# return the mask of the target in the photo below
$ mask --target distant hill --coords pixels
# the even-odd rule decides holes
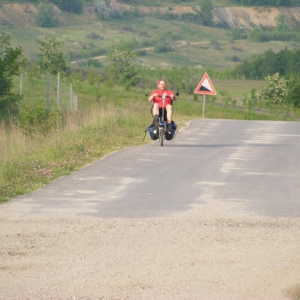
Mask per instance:
[[[261,54],[270,49],[277,53],[286,48],[290,49],[299,48],[300,35],[296,29],[300,27],[300,7],[281,7],[277,8],[267,7],[244,7],[214,6],[212,16],[214,26],[205,26],[193,21],[193,16],[200,12],[200,6],[176,6],[170,7],[156,6],[134,6],[111,0],[111,10],[116,9],[123,14],[122,17],[113,16],[106,20],[100,20],[94,5],[84,5],[82,14],[74,14],[62,11],[56,6],[53,6],[59,27],[45,28],[38,27],[35,23],[35,17],[38,13],[37,5],[30,3],[2,3],[0,7],[0,31],[11,35],[13,45],[21,46],[26,57],[30,60],[36,59],[38,52],[38,39],[55,37],[64,42],[64,53],[68,62],[73,62],[72,66],[88,64],[97,67],[105,66],[110,63],[106,58],[112,47],[128,45],[139,51],[138,63],[146,66],[167,68],[174,67],[189,67],[223,69],[228,69],[236,67],[238,63],[248,58],[254,54]],[[282,40],[271,39],[262,41],[249,38],[244,35],[244,30],[231,30],[238,28],[245,29],[262,27],[271,28],[277,26],[278,16],[284,17],[284,21],[292,31],[288,39]],[[236,31],[240,32],[238,36],[234,35]]]

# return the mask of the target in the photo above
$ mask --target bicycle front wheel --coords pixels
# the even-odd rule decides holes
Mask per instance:
[[[159,137],[160,145],[163,146],[164,134],[164,130],[162,127],[159,132]]]

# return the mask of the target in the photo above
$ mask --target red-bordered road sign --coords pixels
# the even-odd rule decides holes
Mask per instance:
[[[217,94],[211,81],[207,73],[205,73],[205,74],[200,82],[194,92],[196,94],[211,95],[215,95]]]

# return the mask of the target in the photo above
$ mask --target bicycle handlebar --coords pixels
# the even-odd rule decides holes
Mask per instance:
[[[179,93],[177,92],[176,91],[175,96],[179,96]],[[145,97],[148,97],[150,95],[146,94],[145,93]],[[162,95],[158,95],[158,97],[162,97]],[[166,97],[169,97],[167,94]]]
[[[170,96],[166,94],[161,94],[163,95],[158,95],[158,97],[166,96],[164,97],[166,98],[168,97],[171,98]],[[178,91],[176,94],[175,92],[175,96],[179,96],[179,95]]]

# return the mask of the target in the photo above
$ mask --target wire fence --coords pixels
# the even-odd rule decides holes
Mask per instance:
[[[26,100],[26,102],[30,102],[30,100],[35,100],[40,99],[40,101],[45,101],[45,104],[48,108],[52,105],[56,105],[58,109],[75,111],[76,113],[78,110],[78,96],[74,92],[72,83],[67,83],[63,81],[59,73],[55,76],[52,76],[48,73],[39,77],[34,77],[27,73],[22,72],[20,75],[20,91],[19,93],[22,99]]]

